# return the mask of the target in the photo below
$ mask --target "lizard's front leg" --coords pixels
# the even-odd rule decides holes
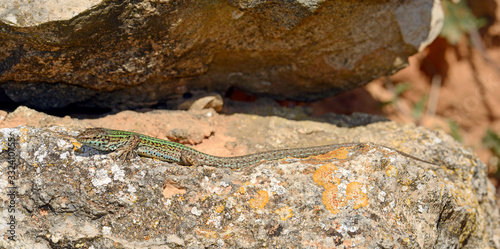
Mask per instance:
[[[200,165],[199,160],[195,154],[191,153],[188,151],[181,151],[180,160],[185,166],[198,166]]]
[[[135,151],[136,148],[140,142],[140,137],[137,135],[131,135],[130,137],[124,145],[116,150],[117,157],[118,157],[123,160],[127,160],[137,156],[136,152]]]

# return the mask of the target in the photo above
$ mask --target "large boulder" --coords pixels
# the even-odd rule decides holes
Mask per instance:
[[[82,106],[120,109],[159,104],[176,97],[202,90],[224,92],[231,88],[241,89],[250,93],[297,100],[313,100],[361,86],[379,76],[390,74],[406,65],[408,57],[424,47],[438,35],[443,17],[439,0],[342,1],[304,0],[276,1],[269,0],[173,1],[145,0],[141,1],[113,0],[99,3],[86,1],[77,6],[51,8],[52,1],[32,2],[28,6],[7,1],[0,4],[0,86],[3,90],[0,100],[11,101],[42,109],[59,108],[74,104]]]

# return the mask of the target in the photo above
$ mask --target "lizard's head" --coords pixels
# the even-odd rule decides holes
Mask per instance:
[[[106,151],[111,150],[110,145],[109,147],[110,139],[110,135],[108,131],[108,130],[101,128],[89,128],[79,134],[76,138],[79,142],[85,145],[101,150]]]

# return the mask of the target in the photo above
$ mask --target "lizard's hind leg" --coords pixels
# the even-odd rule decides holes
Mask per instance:
[[[123,160],[128,160],[132,158],[137,156],[137,154],[135,151],[136,148],[140,142],[140,137],[137,135],[132,135],[124,145],[116,150],[117,157],[118,157]]]

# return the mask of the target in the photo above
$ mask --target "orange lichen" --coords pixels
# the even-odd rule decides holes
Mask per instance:
[[[25,143],[27,141],[27,137],[28,129],[25,127],[21,128],[20,131],[21,132],[23,133],[21,134],[23,135],[19,136],[19,142],[21,143]]]
[[[393,167],[394,166],[389,166],[388,168],[387,166],[386,174],[390,177],[394,177],[398,175],[398,171],[397,168]]]
[[[76,141],[71,141],[71,142],[73,145],[73,150],[75,151],[79,151],[82,146],[82,144]]]
[[[319,185],[324,186],[327,184],[339,184],[341,179],[334,177],[334,174],[337,169],[338,168],[334,165],[329,163],[324,165],[317,169],[313,175],[313,180]]]
[[[257,197],[255,198],[250,199],[249,204],[252,208],[261,209],[266,205],[269,200],[269,196],[268,192],[264,190],[261,190],[257,192]]]
[[[333,150],[323,155],[319,155],[314,157],[314,158],[321,159],[346,159],[349,152],[345,147],[344,148],[340,148],[335,150]]]
[[[221,213],[224,209],[224,205],[219,205],[221,206],[219,206],[214,210],[218,213]]]
[[[196,233],[206,237],[207,238],[213,238],[213,239],[217,238],[217,232],[209,230],[205,230],[199,229],[196,231]]]
[[[290,207],[287,206],[285,207],[280,208],[276,210],[275,209],[275,213],[279,215],[280,219],[284,221],[292,217],[293,215],[293,213]]]
[[[344,206],[345,205],[345,201],[341,196],[340,197],[338,192],[337,185],[333,184],[327,184],[323,187],[325,187],[325,191],[323,193],[323,203],[325,206],[327,210],[334,214],[340,212],[340,208]]]
[[[347,149],[348,148],[341,148],[339,149],[330,151],[330,152],[325,155],[329,155],[331,157],[338,159],[346,159],[349,152]]]
[[[313,180],[319,185],[323,186],[326,189],[323,193],[323,203],[328,211],[334,214],[339,212],[341,207],[345,205],[345,200],[339,196],[337,186],[340,182],[340,178],[334,177],[335,172],[338,168],[332,164],[325,164],[316,170],[316,171],[313,175]]]
[[[153,228],[156,228],[160,222],[159,220],[156,220],[153,225]]]
[[[325,164],[316,170],[313,176],[313,181],[322,186],[326,189],[323,193],[323,203],[325,206],[325,208],[334,214],[338,213],[342,207],[346,205],[349,200],[353,201],[353,208],[358,209],[367,205],[368,205],[368,198],[366,194],[362,192],[363,185],[358,182],[352,182],[347,185],[346,189],[345,198],[340,192],[339,194],[337,185],[341,183],[341,179],[335,176],[337,169],[336,165],[330,164]]]
[[[362,192],[362,184],[358,182],[352,182],[347,185],[346,192],[346,196],[348,200],[354,200],[354,204],[353,208],[356,209],[360,209],[358,208],[365,207],[368,203],[368,199],[366,194]]]

